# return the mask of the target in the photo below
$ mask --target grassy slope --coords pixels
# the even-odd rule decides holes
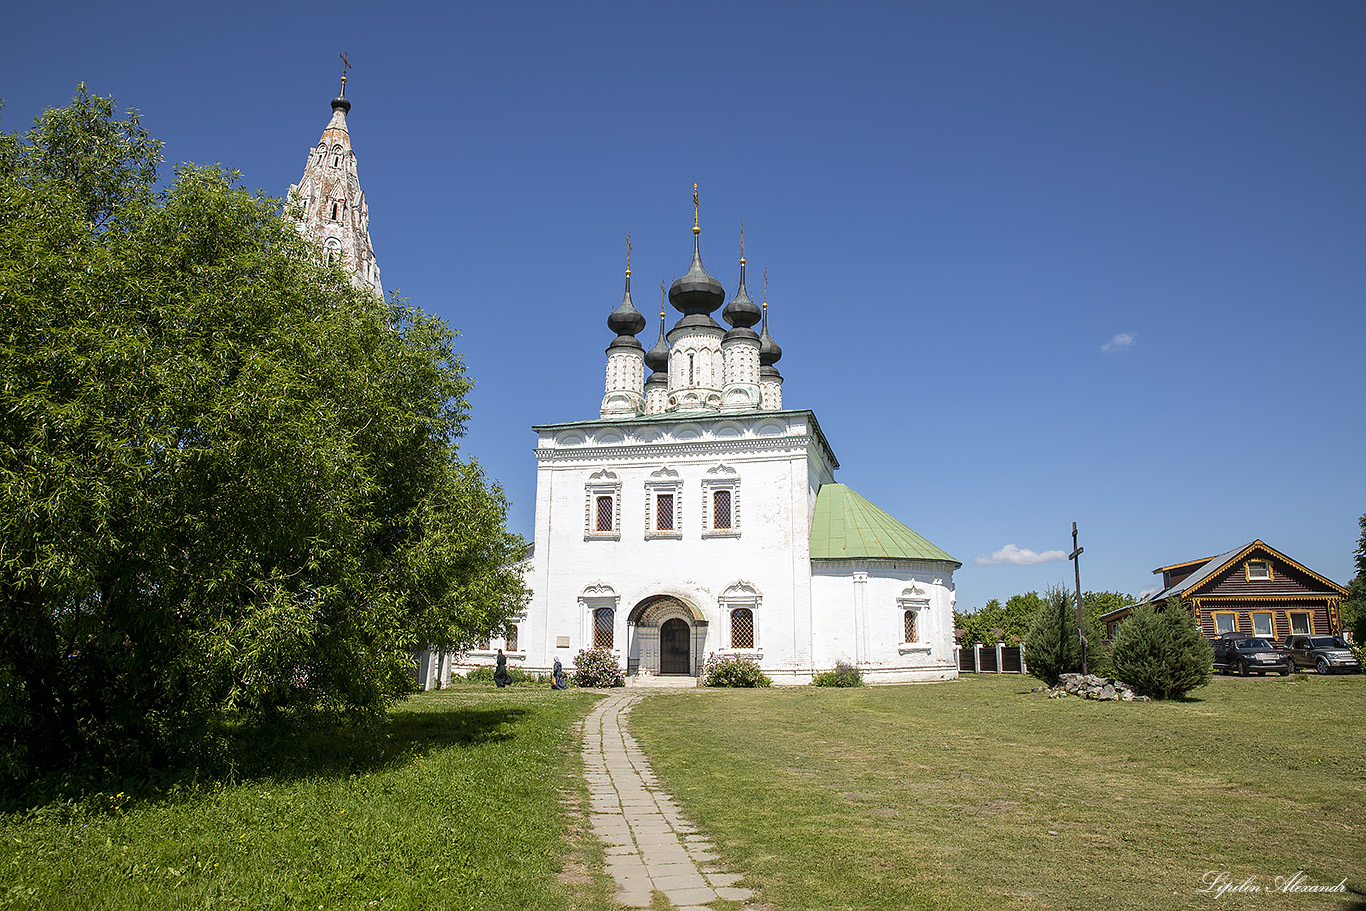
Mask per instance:
[[[1034,679],[1001,675],[932,686],[683,693],[649,698],[634,709],[631,726],[665,781],[716,839],[732,869],[748,871],[763,900],[783,909],[1030,908],[1362,908],[1366,876],[1366,678],[1215,680],[1188,703],[1110,704],[1029,694]],[[1301,869],[1313,883],[1335,884],[1345,876],[1351,892],[1345,895],[1199,894],[1202,877],[1214,870],[1267,887]]]
[[[562,796],[579,801],[583,786],[571,725],[585,714],[595,697],[544,690],[466,690],[429,693],[396,708],[382,737],[315,738],[309,742],[270,746],[272,775],[146,802],[111,794],[0,818],[0,907],[59,909],[214,909],[517,908],[521,909],[610,908],[611,884],[601,875],[556,879],[562,865],[599,867],[601,851],[561,809]]]

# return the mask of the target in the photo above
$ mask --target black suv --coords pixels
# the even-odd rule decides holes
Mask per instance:
[[[1214,656],[1213,663],[1215,670],[1247,676],[1254,672],[1263,676],[1269,671],[1279,672],[1282,676],[1289,675],[1293,662],[1289,652],[1278,649],[1265,639],[1238,633],[1225,633],[1213,642]]]
[[[1293,635],[1287,639],[1287,646],[1292,656],[1294,664],[1299,667],[1315,667],[1320,674],[1328,674],[1340,671],[1349,672],[1358,672],[1362,670],[1361,665],[1342,638],[1329,635]]]

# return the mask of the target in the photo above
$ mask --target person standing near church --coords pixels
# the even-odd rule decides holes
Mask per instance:
[[[562,690],[568,689],[560,659],[557,656],[554,660],[551,689]]]
[[[498,649],[496,669],[494,675],[494,682],[500,688],[507,686],[512,682],[507,667],[507,659],[501,648]]]

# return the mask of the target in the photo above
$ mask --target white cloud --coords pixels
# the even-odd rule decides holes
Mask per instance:
[[[1152,588],[1146,589],[1139,592],[1136,597],[1140,602],[1152,595],[1157,593],[1162,590],[1160,586]]]
[[[1101,350],[1105,352],[1119,351],[1131,348],[1136,345],[1137,339],[1137,334],[1125,332],[1117,334],[1108,342],[1101,346]]]
[[[1027,549],[1020,548],[1013,544],[1008,545],[988,556],[979,555],[974,559],[975,564],[980,566],[985,565],[1004,564],[1027,565],[1064,560],[1068,558],[1064,550],[1051,550],[1040,553]]]

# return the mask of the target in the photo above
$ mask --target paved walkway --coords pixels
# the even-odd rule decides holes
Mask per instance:
[[[583,756],[591,800],[591,820],[595,833],[606,846],[607,870],[619,885],[615,900],[623,905],[645,908],[651,904],[652,890],[661,890],[680,911],[712,911],[701,906],[718,899],[745,901],[753,895],[750,890],[733,886],[742,876],[720,871],[712,845],[682,817],[672,797],[658,787],[647,758],[626,729],[626,716],[643,695],[614,694],[599,702],[585,720]]]

